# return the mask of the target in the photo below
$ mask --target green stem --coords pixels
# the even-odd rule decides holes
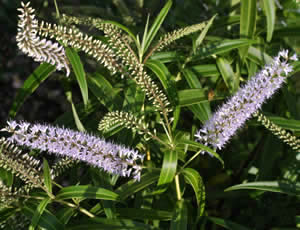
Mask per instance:
[[[182,167],[180,171],[180,172],[192,161],[200,154],[202,150],[200,150],[190,158]]]
[[[92,218],[96,217],[95,215],[91,213],[87,210],[74,204],[61,200],[54,200],[54,201],[68,206],[72,208],[77,209],[82,213]]]
[[[179,177],[178,173],[175,177],[175,182],[176,188],[177,198],[179,202],[182,198],[181,196],[180,185],[179,181]]]
[[[60,18],[60,14],[56,0],[54,0],[54,3],[56,11],[56,18],[60,19],[58,18]]]

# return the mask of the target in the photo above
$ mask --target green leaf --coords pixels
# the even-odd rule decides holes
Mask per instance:
[[[207,93],[207,91],[203,89],[189,89],[185,90],[179,90],[178,93],[178,105],[181,106],[186,106],[196,104],[203,102],[208,102]]]
[[[250,230],[250,229],[238,224],[234,223],[234,222],[219,218],[213,217],[207,217],[207,219],[208,219],[214,223],[227,229],[232,230]]]
[[[93,230],[105,230],[109,229],[122,230],[128,229],[137,230],[143,230],[154,229],[152,226],[129,219],[123,219],[119,218],[111,219],[95,217],[87,219],[81,218],[79,223],[72,224],[71,226],[66,229],[69,230],[80,230],[84,229]]]
[[[73,117],[76,125],[77,129],[83,132],[85,131],[85,129],[78,115],[77,110],[73,102],[72,97],[72,92],[70,91],[68,91],[66,92],[67,100],[70,102],[72,110]]]
[[[80,88],[84,104],[86,106],[88,102],[88,90],[85,73],[82,62],[81,61],[79,56],[75,50],[73,48],[67,47],[66,50],[66,54],[71,64],[73,69],[78,83]]]
[[[229,187],[224,191],[230,191],[244,189],[251,189],[265,191],[275,192],[280,193],[284,193],[286,194],[300,196],[300,184],[291,184],[286,182],[274,181],[262,181],[258,182],[251,182],[237,185]]]
[[[49,193],[52,193],[52,183],[50,169],[47,161],[44,157],[43,161],[43,165],[44,181],[45,185],[47,188]]]
[[[165,191],[170,183],[172,182],[176,173],[177,167],[178,155],[177,151],[165,151],[164,156],[162,168],[159,179],[158,184],[158,190],[155,191],[155,193],[161,193]]]
[[[156,60],[160,62],[161,63],[167,63],[174,62],[178,60],[178,53],[175,51],[169,51],[167,52],[158,52],[153,54],[148,58],[151,60]]]
[[[63,230],[65,229],[63,224],[50,212],[47,210],[45,208],[39,220],[39,226],[48,230]],[[35,213],[35,208],[31,205],[27,205],[22,209],[24,214],[30,219]]]
[[[89,101],[90,103],[86,106],[82,103],[75,105],[78,115],[82,120],[87,119],[90,114],[94,113],[98,110],[101,105],[99,103],[96,98],[92,97]],[[69,127],[74,129],[77,127],[75,126],[74,125],[74,120],[72,119],[74,115],[73,116],[73,111],[68,111],[64,113],[56,119],[55,124],[57,125]]]
[[[186,182],[192,186],[194,190],[196,196],[197,202],[197,204],[200,210],[199,215],[202,216],[204,212],[205,208],[205,197],[206,199],[205,191],[205,187],[202,178],[198,172],[194,169],[190,168],[185,168],[182,172],[184,176]]]
[[[203,103],[191,105],[189,108],[200,121],[204,123],[207,119],[208,120],[211,115],[211,111],[210,104],[209,102],[203,102]],[[196,75],[195,76],[194,72],[189,69],[185,69],[184,71],[183,69],[183,75],[187,81],[191,89],[196,88],[201,89],[202,87],[202,86]]]
[[[167,211],[157,210],[153,209],[137,208],[117,208],[116,211],[119,217],[120,216],[122,218],[126,218],[140,220],[162,220],[166,221],[171,219],[172,217],[172,213]]]
[[[43,63],[38,67],[34,70],[34,71],[26,80],[22,88],[18,90],[18,92],[14,100],[11,108],[9,112],[9,116],[14,118],[16,114],[20,108],[27,98],[29,96],[37,89],[39,85],[49,77],[51,73],[55,71],[56,67],[47,63]]]
[[[159,177],[159,173],[158,171],[154,171],[154,172],[147,173],[142,175],[141,178],[142,179],[138,182],[132,180],[120,186],[116,191],[117,194],[118,192],[120,199],[120,200],[124,200],[128,197],[146,188],[152,184],[156,182]]]
[[[220,37],[221,41],[214,42],[204,47],[200,47],[197,51],[197,53],[196,55],[192,57],[191,61],[197,61],[210,56],[213,55],[225,53],[238,48],[246,46],[249,46],[257,42],[258,41],[246,39],[234,39],[230,40],[222,38],[221,39]]]
[[[145,94],[140,87],[136,87],[136,83],[134,81],[130,81],[129,86],[128,88],[124,90],[125,97],[124,99],[123,106],[122,110],[129,111],[130,111],[133,113],[139,113],[144,105],[145,98]]]
[[[95,74],[87,74],[88,86],[91,91],[102,104],[110,111],[116,110],[120,110],[122,107],[122,98],[118,95],[118,91],[112,87],[112,85],[105,78],[105,77],[98,73],[93,73]]]
[[[69,199],[78,198],[85,199],[83,198],[92,199],[111,200],[117,201],[118,199],[118,194],[106,189],[96,187],[85,185],[82,185],[78,186],[72,186],[66,187],[60,190],[56,197],[56,199],[62,199],[60,200]]]
[[[217,15],[214,15],[209,21],[203,30],[198,37],[195,42],[195,45],[194,50],[196,50],[202,43],[206,35],[214,20]]]
[[[178,93],[178,105],[181,106],[187,106],[200,103],[205,103],[209,102],[208,98],[208,94],[207,90],[201,89],[187,89],[185,90],[179,90]],[[224,98],[225,97],[221,96],[215,95],[213,99],[211,100],[220,100]]]
[[[202,76],[202,77],[219,76],[220,74],[216,65],[214,64],[208,64],[204,65],[196,65],[189,68],[196,73],[198,75]]]
[[[259,65],[264,66],[266,64],[270,64],[272,62],[272,58],[269,55],[262,51],[252,46],[248,49],[248,58],[252,61]]]
[[[185,200],[181,200],[176,202],[176,206],[175,210],[174,215],[171,221],[171,225],[170,230],[185,230],[189,228],[187,228],[188,216],[188,212],[187,207],[184,201]]]
[[[59,220],[60,221],[64,224],[66,225],[69,222],[70,218],[77,212],[73,209],[75,208],[71,208],[67,207],[68,208],[63,208],[58,211],[57,215],[56,215]]]
[[[188,69],[184,69],[183,72],[183,74],[190,88],[196,88],[201,89],[202,87],[202,86],[199,80],[195,74],[194,74],[192,70]]]
[[[171,78],[171,74],[168,69],[165,65],[158,61],[152,60],[148,60],[146,64],[147,67],[152,70],[159,79],[162,84],[164,88],[167,92],[168,98],[170,98],[172,102],[176,101],[176,96],[177,98],[175,84],[170,80]]]
[[[281,117],[273,116],[267,116],[268,120],[269,119],[277,125],[285,129],[291,130],[294,131],[300,131],[300,122],[299,120],[287,119]]]
[[[245,0],[241,1],[241,8],[240,27],[240,38],[243,38],[252,39],[255,32],[256,22],[256,11],[257,13],[256,5],[256,1],[250,0]],[[243,60],[246,55],[248,51],[248,47],[242,47],[244,48],[240,48],[240,56],[241,56]]]
[[[144,52],[147,51],[148,47],[150,46],[152,41],[156,35],[170,9],[172,5],[172,0],[168,0],[167,2],[156,18],[149,31],[147,34],[146,40],[142,42],[145,42],[144,48]]]
[[[38,225],[40,219],[47,206],[51,201],[51,198],[48,197],[46,198],[40,202],[40,203],[37,207],[31,220],[31,223],[29,227],[29,230],[34,230]]]
[[[216,61],[218,67],[220,71],[224,81],[227,87],[231,93],[232,93],[236,92],[239,86],[239,79],[233,71],[231,65],[227,59],[222,57],[218,57]]]
[[[233,15],[231,16],[221,16],[216,20],[214,24],[214,28],[220,29],[221,27],[222,29],[225,28],[227,26],[239,24],[240,22],[240,15]]]
[[[184,139],[181,139],[179,143],[179,144],[184,145],[188,145],[192,147],[196,147],[196,150],[193,151],[198,151],[200,149],[210,153],[211,154],[218,159],[221,163],[224,169],[224,162],[220,156],[213,150],[210,148],[195,141],[188,140]]]
[[[263,0],[260,2],[262,2],[265,15],[266,15],[267,21],[267,42],[270,42],[272,38],[273,33],[275,25],[276,12],[276,8],[274,0]]]
[[[292,26],[286,25],[288,26],[283,28],[277,29],[275,29],[274,33],[274,37],[275,36],[279,38],[286,37],[299,37],[300,35],[300,26]]]

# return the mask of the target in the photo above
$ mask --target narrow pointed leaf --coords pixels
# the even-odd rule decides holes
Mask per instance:
[[[220,57],[216,60],[217,65],[225,83],[230,92],[233,93],[238,89],[239,85],[239,78],[237,77],[236,76],[229,62],[226,58]]]
[[[239,224],[235,223],[234,222],[219,218],[213,217],[207,217],[209,220],[216,224],[225,228],[225,229],[234,230],[250,230],[250,229],[243,226]]]
[[[60,200],[77,198],[86,199],[93,199],[110,200],[114,200],[114,201],[118,200],[118,194],[106,189],[90,186],[85,185],[82,185],[78,186],[72,186],[66,187],[60,190],[56,197],[56,199],[62,199]]]
[[[158,180],[159,176],[159,172],[158,171],[154,171],[156,172],[147,173],[141,176],[141,180],[138,182],[132,180],[121,186],[116,190],[116,193],[118,193],[120,198],[120,200],[124,200],[128,197],[156,182]]]
[[[63,230],[65,229],[63,224],[49,211],[45,209],[41,216],[40,217],[38,225],[43,228],[44,228],[48,230]],[[32,218],[35,212],[35,209],[30,205],[31,206],[26,206],[23,208],[23,212],[28,218]]]
[[[198,172],[194,169],[190,168],[185,168],[182,172],[184,176],[186,182],[192,186],[194,190],[196,196],[197,202],[197,204],[200,210],[200,216],[202,216],[204,212],[205,206],[205,187],[202,178]]]
[[[241,8],[240,27],[240,38],[243,38],[252,39],[255,31],[256,23],[256,11],[257,13],[256,5],[256,1],[250,0],[245,0],[241,1]],[[242,47],[244,48],[240,48],[240,54],[243,60],[246,55],[248,51],[248,47]]]
[[[189,68],[196,74],[198,75],[196,76],[206,77],[217,76],[221,75],[220,74],[216,65],[214,64],[208,64],[204,65],[196,65]]]
[[[200,47],[197,51],[196,55],[192,57],[191,61],[197,61],[204,58],[208,57],[212,55],[220,54],[225,53],[238,48],[246,46],[249,46],[257,42],[258,41],[246,39],[233,39],[231,40],[225,39],[225,41],[224,38],[220,41],[219,41],[211,43],[204,47]]]
[[[134,219],[141,220],[165,220],[163,221],[170,220],[172,217],[172,213],[168,211],[158,210],[153,209],[137,208],[117,208],[116,211],[119,217],[120,216],[122,218]]]
[[[290,184],[285,182],[275,181],[262,181],[258,182],[253,182],[236,185],[228,188],[224,191],[229,191],[245,189],[252,189],[257,190],[274,192],[281,193],[287,193],[285,194],[300,196],[300,184]]]
[[[170,183],[172,182],[176,173],[177,168],[178,154],[176,151],[166,151],[164,154],[163,164],[158,183],[158,189],[156,192],[156,193],[160,193],[165,191]]]
[[[167,92],[168,98],[173,101],[176,101],[176,97],[177,99],[175,84],[170,80],[171,78],[171,74],[166,66],[162,63],[158,61],[152,60],[148,60],[146,64],[146,66],[152,70],[159,79],[162,84],[164,88]]]
[[[205,103],[209,102],[207,90],[201,89],[188,89],[184,90],[179,90],[178,93],[178,105],[183,107],[184,106],[188,106],[200,103]],[[215,95],[215,97],[211,100],[220,100],[224,98],[225,97],[221,96]]]
[[[60,221],[64,224],[66,225],[69,221],[72,216],[77,212],[72,208],[67,207],[67,208],[60,209],[56,216],[57,216]]]
[[[81,218],[80,223],[74,224],[67,228],[67,230],[80,230],[84,229],[93,230],[106,230],[110,229],[119,230],[124,230],[128,229],[135,230],[139,230],[158,229],[143,223],[129,219],[123,219],[119,218],[111,219],[96,217],[92,218],[88,218],[90,219],[85,218]]]
[[[9,112],[9,116],[14,118],[16,114],[20,108],[27,98],[29,96],[38,88],[41,83],[47,79],[50,75],[52,73],[55,71],[56,67],[47,63],[43,63],[38,67],[36,68],[32,74],[28,77],[24,83],[22,88],[18,90],[18,92],[14,100],[11,108]]]
[[[205,151],[210,153],[220,161],[224,169],[224,162],[220,156],[215,151],[210,148],[195,141],[187,140],[184,139],[180,140],[179,144],[186,145],[188,145],[192,147],[196,147],[196,150],[193,151],[199,151],[197,150],[201,149]]]
[[[52,193],[52,183],[50,169],[47,161],[44,157],[43,161],[43,165],[44,181],[46,188],[47,186],[48,192]]]
[[[118,91],[112,87],[112,86],[109,81],[106,80],[105,77],[98,73],[93,73],[95,74],[87,74],[88,80],[88,86],[91,91],[96,97],[109,111],[116,110],[120,110],[122,106],[122,98],[118,95]]]
[[[148,51],[147,50],[150,45],[152,41],[156,35],[169,11],[172,5],[172,0],[168,0],[167,2],[156,18],[149,31],[147,34],[147,37],[145,42],[144,51]]]
[[[300,121],[298,120],[287,119],[282,117],[272,116],[267,116],[268,118],[269,119],[277,125],[285,129],[288,129],[294,131],[300,131]]]
[[[195,42],[195,49],[197,49],[202,43],[206,35],[214,20],[217,15],[214,15],[209,21],[203,30],[198,37]]]
[[[31,223],[29,227],[29,230],[34,230],[38,225],[40,218],[42,215],[47,206],[51,201],[51,198],[48,197],[46,198],[40,202],[40,203],[37,207],[32,218]]]
[[[84,68],[79,56],[76,51],[72,48],[68,47],[67,49],[66,47],[66,54],[71,64],[73,69],[78,83],[80,88],[84,104],[87,105],[88,101],[88,90],[86,78]]]
[[[272,61],[273,60],[269,55],[262,51],[252,46],[248,49],[248,57],[249,59],[257,64],[264,66],[266,64],[270,64]]]
[[[71,91],[67,91],[66,93],[67,99],[70,103],[71,104],[72,112],[75,123],[78,130],[83,132],[84,130],[85,132],[85,129],[78,115],[77,110],[73,102],[72,97],[72,93]]]
[[[208,102],[204,102],[199,104],[196,104],[189,106],[188,107],[200,121],[204,123],[207,119],[208,120],[211,115],[211,110],[209,100]],[[195,88],[202,89],[202,86],[196,75],[195,76],[194,72],[189,69],[185,69],[184,71],[183,69],[183,75],[188,83],[190,87],[190,88],[195,89]]]
[[[160,62],[161,63],[169,63],[177,61],[179,59],[178,54],[176,51],[169,51],[167,52],[158,52],[153,54],[148,58],[151,60],[156,60]]]
[[[270,42],[272,38],[275,25],[276,11],[275,0],[263,0],[262,2],[263,4],[264,12],[266,16],[267,20],[267,41]]]

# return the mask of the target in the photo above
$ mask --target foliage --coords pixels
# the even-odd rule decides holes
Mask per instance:
[[[33,10],[34,3],[22,3],[20,7],[17,39],[17,44],[22,52],[41,64],[26,80],[13,101],[7,125],[1,126],[0,153],[0,227],[5,229],[208,229],[294,229],[300,225],[299,218],[299,147],[300,115],[298,81],[300,63],[294,53],[299,54],[299,8],[295,0],[285,1],[282,5],[276,0],[256,1],[210,1],[200,4],[195,1],[175,1],[167,0],[157,14],[144,19],[139,15],[153,3],[135,0],[135,8],[131,11],[128,2],[122,0],[97,4],[115,7],[117,17],[105,10],[102,18],[96,17],[93,8],[76,7],[73,15],[69,7],[53,0],[56,11],[56,23],[40,19],[39,12]],[[57,123],[71,128],[12,121],[29,96],[51,75],[57,75],[65,87],[66,100],[72,109],[57,119]],[[74,102],[70,88],[78,84],[83,103]],[[202,20],[192,21],[200,11],[204,11]],[[59,156],[57,160],[46,153],[54,153]],[[86,14],[76,14],[76,10],[84,10]],[[172,30],[170,23],[176,24],[178,29]],[[133,179],[127,178],[133,169]]]

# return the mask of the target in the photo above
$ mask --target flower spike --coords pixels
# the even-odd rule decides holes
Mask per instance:
[[[140,176],[142,168],[137,162],[143,162],[144,156],[140,154],[135,150],[130,149],[123,146],[104,141],[103,139],[82,132],[74,131],[70,129],[56,127],[48,125],[36,124],[32,124],[21,121],[12,121],[7,121],[7,126],[1,130],[6,131],[12,134],[7,140],[16,144],[26,146],[32,149],[37,149],[43,151],[47,151],[63,157],[68,157],[85,162],[95,167],[102,168],[104,171],[126,177],[132,175],[135,180],[140,180]]]
[[[63,47],[57,43],[53,43],[50,40],[42,39],[37,35],[38,31],[38,21],[35,19],[34,10],[33,8],[29,7],[30,3],[24,4],[22,1],[21,4],[22,8],[17,9],[22,13],[19,15],[18,28],[18,32],[16,38],[17,44],[19,48],[26,54],[31,57],[33,57],[35,61],[40,62],[46,62],[56,66],[56,70],[62,70],[60,69],[65,68],[67,72],[66,75],[68,76],[70,72],[69,66],[68,65],[68,61]]]
[[[195,135],[197,141],[204,144],[212,147],[215,149],[222,149],[228,141],[245,122],[247,120],[259,109],[260,109],[265,100],[271,97],[281,86],[284,82],[288,74],[293,70],[291,65],[287,62],[290,60],[297,60],[296,54],[289,58],[288,50],[283,50],[274,58],[272,64],[264,67],[257,75],[253,77],[233,96],[220,108],[213,115]]]

